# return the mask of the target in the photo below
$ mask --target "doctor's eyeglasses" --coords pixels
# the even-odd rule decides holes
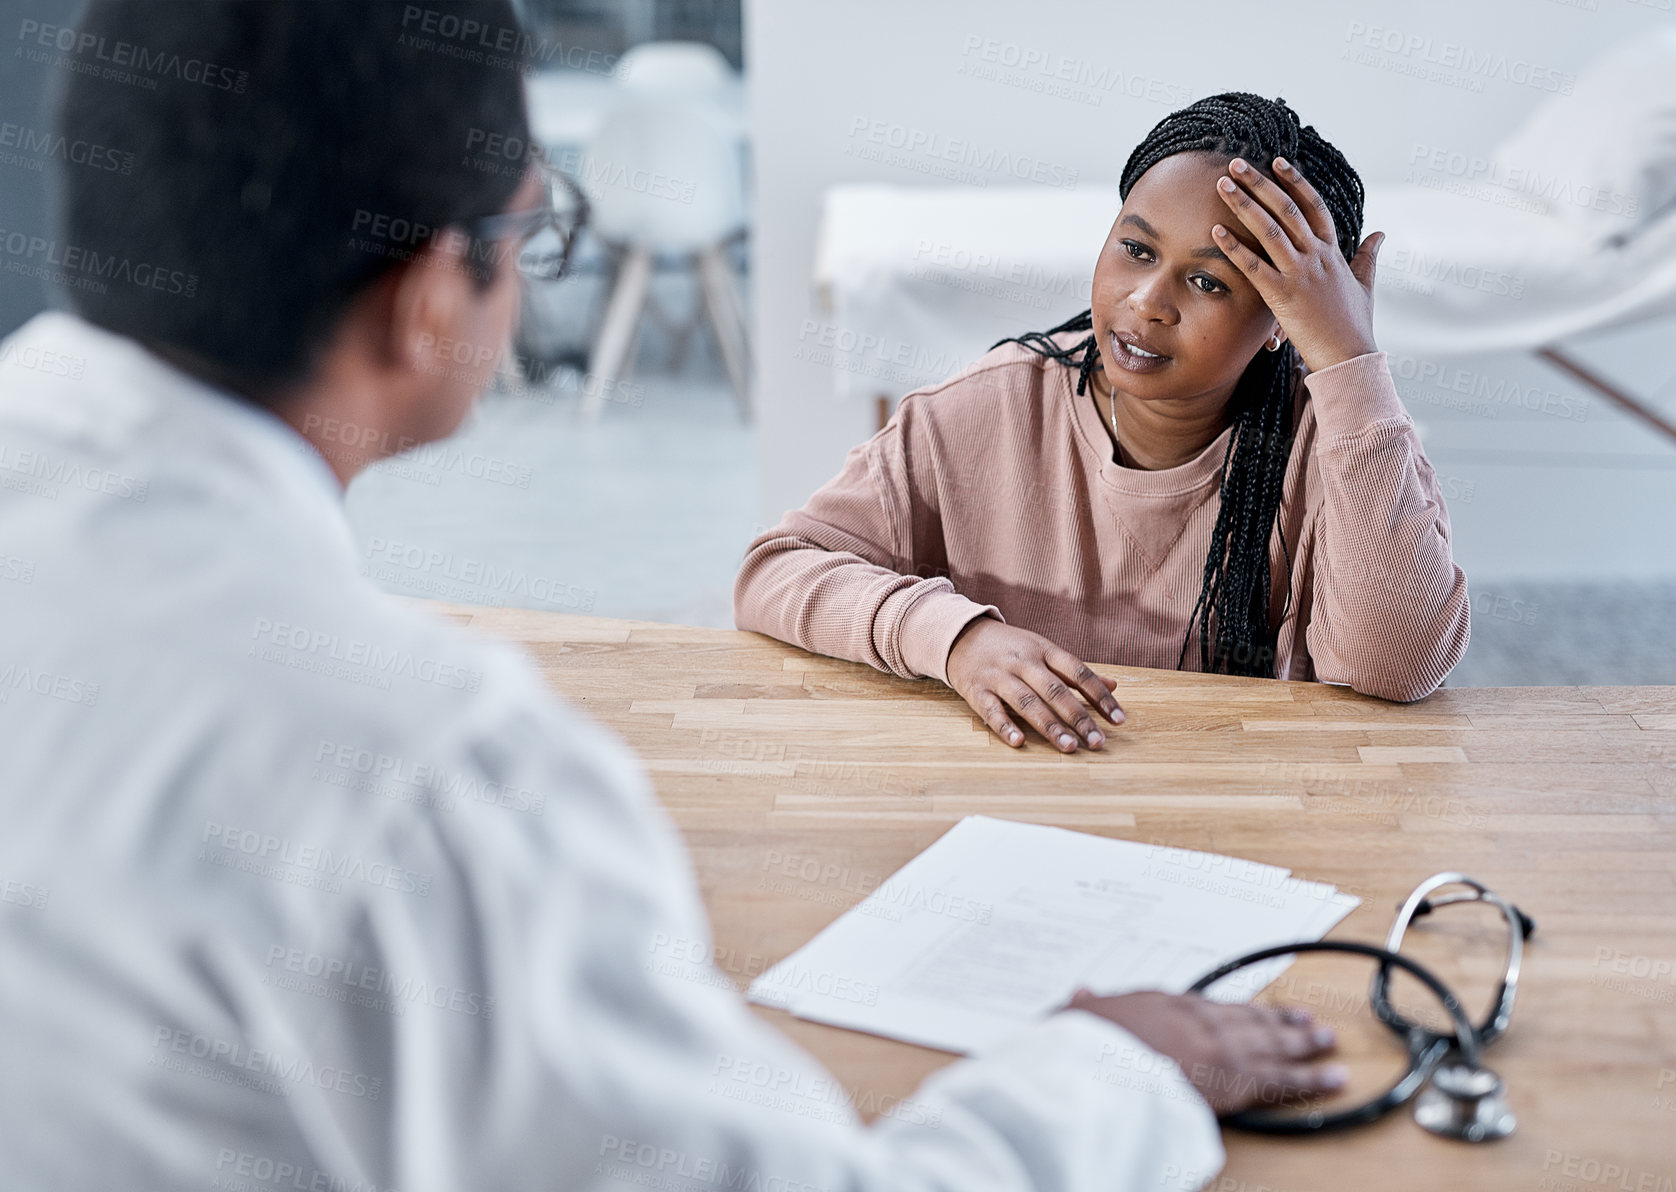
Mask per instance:
[[[543,187],[543,201],[536,207],[461,221],[458,226],[480,241],[493,242],[511,236],[519,241],[517,268],[523,277],[532,281],[551,282],[560,279],[568,268],[579,233],[587,222],[589,211],[586,199],[578,184],[544,159],[536,159],[535,167]]]
[[[1202,993],[1237,971],[1279,957],[1328,954],[1350,959],[1357,975],[1373,970],[1365,995],[1339,992],[1360,983],[1303,980],[1289,971],[1279,984],[1281,993],[1304,991],[1301,1001],[1351,1013],[1351,1019],[1375,1020],[1402,1042],[1404,1053],[1396,1077],[1349,1109],[1332,1111],[1313,1105],[1294,1110],[1247,1110],[1224,1119],[1230,1126],[1262,1133],[1297,1134],[1334,1130],[1370,1123],[1413,1099],[1416,1122],[1432,1133],[1475,1143],[1511,1135],[1516,1124],[1500,1078],[1482,1064],[1482,1051],[1507,1031],[1517,991],[1525,940],[1536,930],[1534,921],[1473,878],[1449,871],[1426,879],[1410,894],[1398,912],[1383,947],[1347,941],[1312,941],[1260,949],[1224,964],[1196,981],[1187,992]],[[1482,1019],[1474,1023],[1453,990],[1402,948],[1411,930],[1468,945],[1479,959],[1485,937],[1505,937],[1505,957]],[[1351,1054],[1353,1072],[1383,1066],[1370,1046],[1367,1057]],[[1494,914],[1492,925],[1460,908],[1479,906]]]

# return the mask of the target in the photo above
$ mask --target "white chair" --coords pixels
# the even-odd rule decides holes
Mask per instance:
[[[713,46],[700,42],[662,41],[642,43],[626,51],[617,62],[612,74],[625,89],[645,94],[672,93],[687,95],[708,93],[718,98],[738,80],[724,55]]]
[[[713,106],[675,92],[652,92],[626,99],[602,124],[583,155],[580,181],[591,203],[591,230],[622,258],[606,311],[592,348],[588,368],[593,378],[621,380],[636,336],[656,261],[673,257],[696,268],[705,308],[744,419],[749,420],[750,355],[743,304],[723,247],[745,228],[745,199],[736,136]],[[581,406],[583,418],[596,418],[604,400],[601,386],[594,385]]]
[[[707,43],[663,41],[643,43],[625,51],[610,76],[621,96],[651,98],[662,97],[687,102],[702,102],[718,124],[734,136],[742,150],[748,135],[743,81],[720,51]]]

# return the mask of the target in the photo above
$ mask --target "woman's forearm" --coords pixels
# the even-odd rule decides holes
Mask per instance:
[[[737,627],[760,632],[817,653],[865,663],[905,678],[930,677],[946,682],[946,660],[952,642],[966,623],[995,609],[960,597],[946,577],[924,578],[901,574],[852,550],[841,549],[842,533],[804,524],[798,533],[784,523],[751,543],[734,587],[734,616]]]
[[[1471,628],[1466,576],[1453,561],[1448,516],[1433,470],[1423,454],[1412,422],[1398,399],[1383,353],[1369,353],[1309,377],[1318,423],[1316,468],[1322,493],[1314,556],[1314,614],[1307,634],[1318,678],[1347,683],[1365,693],[1402,701],[1419,699],[1435,690],[1464,654]]]

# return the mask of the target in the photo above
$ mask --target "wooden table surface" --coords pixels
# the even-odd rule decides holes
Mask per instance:
[[[1405,1108],[1357,1132],[1297,1140],[1227,1133],[1228,1167],[1209,1187],[1228,1192],[1403,1188],[1673,1192],[1676,1176],[1676,687],[1444,689],[1417,704],[1395,705],[1332,686],[1103,666],[1129,719],[1100,750],[1061,755],[1034,736],[1021,752],[1002,746],[951,690],[807,653],[756,634],[524,611],[435,604],[449,617],[524,645],[557,691],[624,738],[643,759],[662,801],[686,837],[714,926],[717,965],[741,985],[805,942],[966,814],[983,814],[1250,858],[1335,884],[1365,900],[1329,937],[1382,943],[1395,905],[1421,879],[1443,869],[1471,873],[1536,919],[1511,1030],[1486,1057],[1507,1083],[1520,1128],[1511,1140],[1474,1147],[1424,1134]],[[953,1056],[758,1010],[843,1079],[863,1106],[888,1105]],[[1500,960],[1464,946],[1424,954],[1446,981],[1469,980]]]

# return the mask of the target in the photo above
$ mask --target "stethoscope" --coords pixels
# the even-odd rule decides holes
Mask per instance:
[[[1482,1064],[1482,1051],[1507,1031],[1516,994],[1524,940],[1535,931],[1535,922],[1476,880],[1448,871],[1428,878],[1410,894],[1395,918],[1383,948],[1357,942],[1307,941],[1256,950],[1220,966],[1194,983],[1186,992],[1199,993],[1238,970],[1271,958],[1314,952],[1335,952],[1367,956],[1380,961],[1368,998],[1375,1017],[1406,1043],[1408,1069],[1388,1088],[1362,1106],[1330,1113],[1318,1109],[1291,1115],[1249,1110],[1227,1116],[1226,1124],[1257,1133],[1292,1134],[1334,1130],[1370,1123],[1417,1097],[1414,1113],[1417,1123],[1434,1134],[1476,1143],[1512,1135],[1516,1125],[1501,1078]],[[1470,902],[1487,902],[1501,912],[1509,928],[1505,971],[1490,1011],[1477,1026],[1469,1020],[1453,992],[1429,970],[1398,951],[1412,921],[1444,906]],[[1389,986],[1392,967],[1406,971],[1437,997],[1451,1018],[1454,1032],[1444,1035],[1405,1017],[1389,1003]],[[1434,891],[1447,885],[1464,885],[1470,889],[1432,897]]]

